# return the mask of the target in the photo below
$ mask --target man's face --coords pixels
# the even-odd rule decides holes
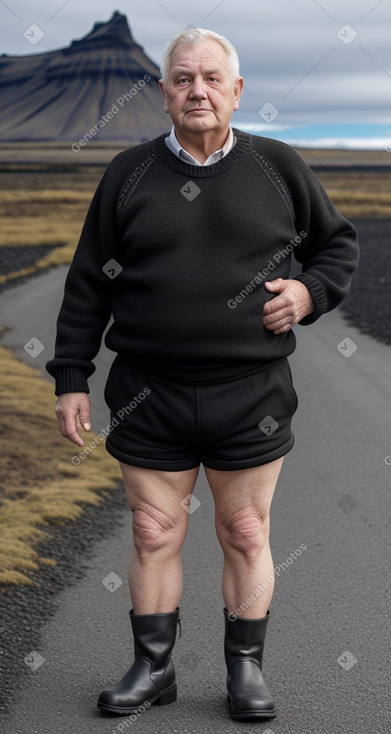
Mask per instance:
[[[191,45],[179,45],[174,49],[166,83],[159,81],[164,100],[164,110],[169,113],[177,131],[192,132],[227,131],[230,122],[232,111],[238,109],[244,79],[234,80],[228,66],[228,59],[224,48],[214,39],[206,39]]]

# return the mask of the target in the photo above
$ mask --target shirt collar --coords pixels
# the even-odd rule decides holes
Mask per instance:
[[[226,140],[223,146],[208,157],[204,164],[202,164],[183,148],[176,137],[174,126],[172,126],[171,132],[165,139],[165,141],[170,150],[181,159],[193,165],[209,165],[215,163],[229,153],[236,141],[231,127],[229,127],[229,132]]]

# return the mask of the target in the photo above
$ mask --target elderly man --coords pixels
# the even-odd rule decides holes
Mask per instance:
[[[216,531],[224,556],[222,585],[229,713],[235,719],[266,718],[276,716],[275,704],[262,676],[262,659],[272,591],[273,564],[269,544],[269,510],[284,456],[293,446],[291,419],[298,406],[287,358],[296,347],[292,325],[310,324],[343,301],[359,259],[355,228],[336,210],[313,173],[291,147],[273,140],[247,134],[229,126],[232,111],[238,109],[243,83],[235,50],[225,38],[204,29],[189,29],[176,36],[165,49],[159,85],[173,125],[171,133],[119,153],[110,163],[95,193],[66,282],[64,298],[58,320],[55,357],[46,367],[56,379],[57,413],[61,434],[82,447],[79,429],[90,429],[88,384],[103,332],[112,314],[113,321],[104,340],[116,354],[106,385],[105,398],[113,416],[106,449],[119,461],[133,521],[133,542],[129,571],[135,660],[118,684],[102,692],[97,705],[103,710],[127,715],[142,705],[167,704],[176,700],[176,678],[171,655],[175,641],[182,585],[181,552],[189,522],[188,504],[202,462],[215,504]],[[303,268],[296,278],[289,279],[291,252]]]

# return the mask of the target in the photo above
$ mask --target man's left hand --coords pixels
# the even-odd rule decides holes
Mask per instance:
[[[276,280],[265,282],[265,288],[270,292],[279,294],[266,303],[263,309],[263,324],[267,329],[272,331],[276,334],[281,334],[288,331],[304,317],[312,312],[314,308],[311,296],[306,286],[298,280],[277,278]]]

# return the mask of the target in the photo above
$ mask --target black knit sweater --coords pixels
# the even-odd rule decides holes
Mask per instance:
[[[102,336],[112,314],[114,320],[104,339],[108,347],[139,368],[162,377],[191,383],[227,380],[269,367],[295,351],[296,342],[293,330],[277,335],[262,326],[263,306],[273,296],[263,287],[266,280],[289,277],[292,253],[303,269],[297,278],[309,288],[315,310],[299,323],[308,325],[339,304],[347,294],[358,259],[357,231],[335,208],[312,171],[288,144],[234,130],[238,142],[222,160],[204,167],[188,164],[174,155],[165,144],[165,135],[120,153],[111,161],[93,197],[66,281],[64,298],[57,323],[55,358],[46,364],[48,372],[56,378],[56,393],[89,391],[87,379],[96,368],[92,362],[100,347]]]

